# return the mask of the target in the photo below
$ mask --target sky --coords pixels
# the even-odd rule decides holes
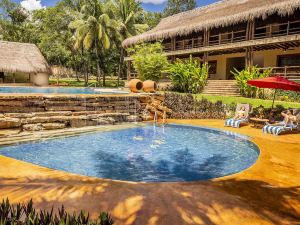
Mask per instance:
[[[37,9],[41,9],[42,7],[53,6],[59,0],[14,0],[12,1],[19,2],[20,2],[22,6],[30,11],[33,10]],[[144,9],[149,11],[158,12],[163,10],[165,6],[167,0],[140,0]],[[217,0],[195,0],[197,1],[197,5],[200,6],[207,5],[219,1]]]

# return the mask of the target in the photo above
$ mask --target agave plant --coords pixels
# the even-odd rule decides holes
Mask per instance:
[[[58,214],[55,214],[53,208],[49,211],[44,210],[38,211],[33,207],[33,201],[31,200],[26,204],[21,204],[11,205],[8,199],[2,201],[0,205],[0,224],[3,225],[112,225],[113,221],[108,213],[102,212],[99,216],[97,220],[90,220],[89,215],[82,211],[77,215],[76,213],[70,214],[66,212],[64,206],[58,209]]]

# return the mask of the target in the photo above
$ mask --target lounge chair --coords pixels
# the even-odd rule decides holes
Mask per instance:
[[[275,125],[269,124],[265,125],[262,130],[264,132],[262,133],[267,133],[275,135],[278,135],[282,133],[283,132],[290,132],[296,130],[300,128],[298,123],[296,124],[293,123],[285,124],[283,121],[282,124]]]
[[[248,122],[249,117],[250,105],[248,104],[237,104],[236,111],[236,115],[237,113],[241,108],[241,107],[245,107],[245,118],[243,119],[236,119],[230,118],[232,119],[227,119],[225,122],[225,126],[229,126],[234,128],[238,128],[243,124],[247,124]]]
[[[275,135],[278,135],[284,132],[290,132],[294,131],[298,129],[300,129],[300,125],[299,121],[294,123],[292,122],[290,122],[287,124],[283,121],[278,124],[274,125],[270,124],[266,124],[262,129],[263,133],[267,133]],[[296,117],[300,118],[300,109],[293,109],[294,113],[295,116],[296,114]]]

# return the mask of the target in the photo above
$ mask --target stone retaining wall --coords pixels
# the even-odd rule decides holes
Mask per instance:
[[[0,95],[0,129],[4,129],[19,128],[20,130],[33,131],[59,129],[70,127],[79,127],[100,125],[113,124],[121,122],[131,122],[152,119],[151,112],[146,116],[145,113],[147,106],[152,102],[157,100],[162,101],[163,97],[158,95],[99,95],[85,96],[63,95],[60,96],[52,95],[41,96],[37,95],[14,95]]]

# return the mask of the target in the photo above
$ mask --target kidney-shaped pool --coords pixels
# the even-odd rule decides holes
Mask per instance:
[[[224,131],[192,126],[175,125],[157,126],[147,125],[132,128],[110,131],[85,134],[77,136],[52,139],[1,147],[0,154],[20,160],[50,168],[74,173],[83,175],[120,180],[133,181],[155,182],[194,181],[220,177],[238,172],[244,170],[254,164],[259,155],[259,150],[255,144],[248,140],[246,136],[230,133]]]

